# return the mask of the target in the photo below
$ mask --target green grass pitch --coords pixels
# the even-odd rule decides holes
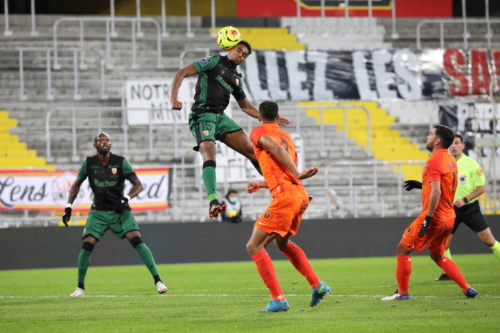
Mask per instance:
[[[0,271],[0,332],[268,332],[494,332],[500,330],[500,263],[492,254],[486,255],[457,255],[453,256],[468,281],[479,293],[478,299],[467,299],[452,281],[434,282],[441,271],[427,256],[413,256],[413,271],[410,288],[413,299],[408,301],[380,301],[381,297],[392,294],[396,288],[395,275],[396,258],[361,258],[310,260],[318,275],[333,291],[315,308],[309,307],[310,290],[306,281],[287,261],[276,260],[274,264],[283,289],[292,308],[286,313],[257,313],[269,302],[269,295],[252,262],[159,265],[159,271],[170,292],[158,296],[148,271],[142,266],[110,267],[90,267],[87,276],[85,298],[69,298],[76,285],[76,268],[11,271]]]

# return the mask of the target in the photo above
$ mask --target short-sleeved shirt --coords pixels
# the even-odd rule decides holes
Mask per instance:
[[[88,178],[93,194],[93,201],[91,209],[103,211],[113,211],[117,202],[122,198],[126,179],[132,182],[138,179],[129,162],[124,157],[116,155],[110,153],[110,158],[107,165],[102,165],[97,156],[88,157],[82,163],[77,176],[77,180],[81,183]]]
[[[441,195],[436,209],[432,217],[436,221],[447,221],[455,218],[454,206],[453,205],[458,179],[458,171],[456,162],[453,156],[449,153],[447,149],[441,149],[434,152],[426,163],[422,176],[422,207],[421,215],[427,215],[428,208],[431,190],[431,181],[440,181]]]
[[[471,193],[479,186],[485,186],[485,176],[482,168],[476,161],[465,155],[461,155],[463,156],[457,161],[458,171],[458,185],[456,193],[454,199],[455,201],[465,197]],[[475,199],[469,200],[467,204],[470,204],[478,200],[478,198],[473,198]]]
[[[294,142],[290,135],[286,132],[279,128],[277,124],[268,123],[253,129],[250,135],[250,139],[254,146],[254,151],[264,177],[271,193],[284,191],[289,185],[294,184],[299,185],[300,181],[294,177],[290,171],[269,152],[261,147],[258,142],[259,138],[266,134],[270,136],[288,152],[294,162],[298,161],[297,155]]]
[[[243,88],[243,84],[242,75],[236,71],[236,65],[228,60],[227,56],[214,55],[206,57],[192,63],[199,75],[196,86],[196,90],[194,98],[195,101],[192,107],[192,112],[203,112],[222,113],[227,107],[230,101],[230,94],[232,94],[237,101],[242,100],[246,97]]]

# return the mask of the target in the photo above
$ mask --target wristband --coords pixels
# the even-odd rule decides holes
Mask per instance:
[[[467,204],[469,200],[468,201],[467,197],[464,197],[463,199],[465,204]]]
[[[72,204],[71,203],[67,203],[66,206],[66,208],[72,208]]]
[[[124,198],[127,198],[128,201],[132,200],[131,199],[129,195],[124,195]]]

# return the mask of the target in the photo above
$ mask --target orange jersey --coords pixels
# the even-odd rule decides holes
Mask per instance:
[[[422,208],[421,215],[426,215],[428,208],[431,189],[430,181],[441,181],[441,195],[437,207],[433,216],[433,221],[447,221],[456,217],[453,206],[454,197],[458,182],[458,170],[456,162],[453,156],[449,153],[447,149],[441,149],[434,152],[426,163],[422,175]]]
[[[254,146],[254,151],[264,177],[271,193],[283,191],[288,186],[291,184],[301,184],[299,180],[294,177],[292,173],[275,158],[272,154],[261,147],[258,142],[258,139],[265,134],[270,136],[288,152],[294,162],[298,161],[297,153],[296,153],[294,141],[288,133],[280,129],[277,124],[267,123],[265,125],[254,128],[249,136]]]

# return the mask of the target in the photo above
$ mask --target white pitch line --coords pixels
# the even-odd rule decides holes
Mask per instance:
[[[85,298],[120,298],[143,297],[265,297],[270,295],[268,294],[246,294],[242,295],[232,294],[165,294],[163,295],[86,295]],[[70,296],[56,295],[49,295],[45,296],[0,296],[0,299],[25,299],[48,298],[71,298]],[[363,298],[379,298],[387,296],[385,295],[336,295],[330,294],[326,297],[340,297]],[[450,297],[426,296],[412,296],[412,298],[448,299],[455,299],[456,297],[448,296]],[[310,297],[310,295],[296,294],[286,294],[287,297]],[[478,297],[485,299],[499,299],[500,296],[480,296]]]

